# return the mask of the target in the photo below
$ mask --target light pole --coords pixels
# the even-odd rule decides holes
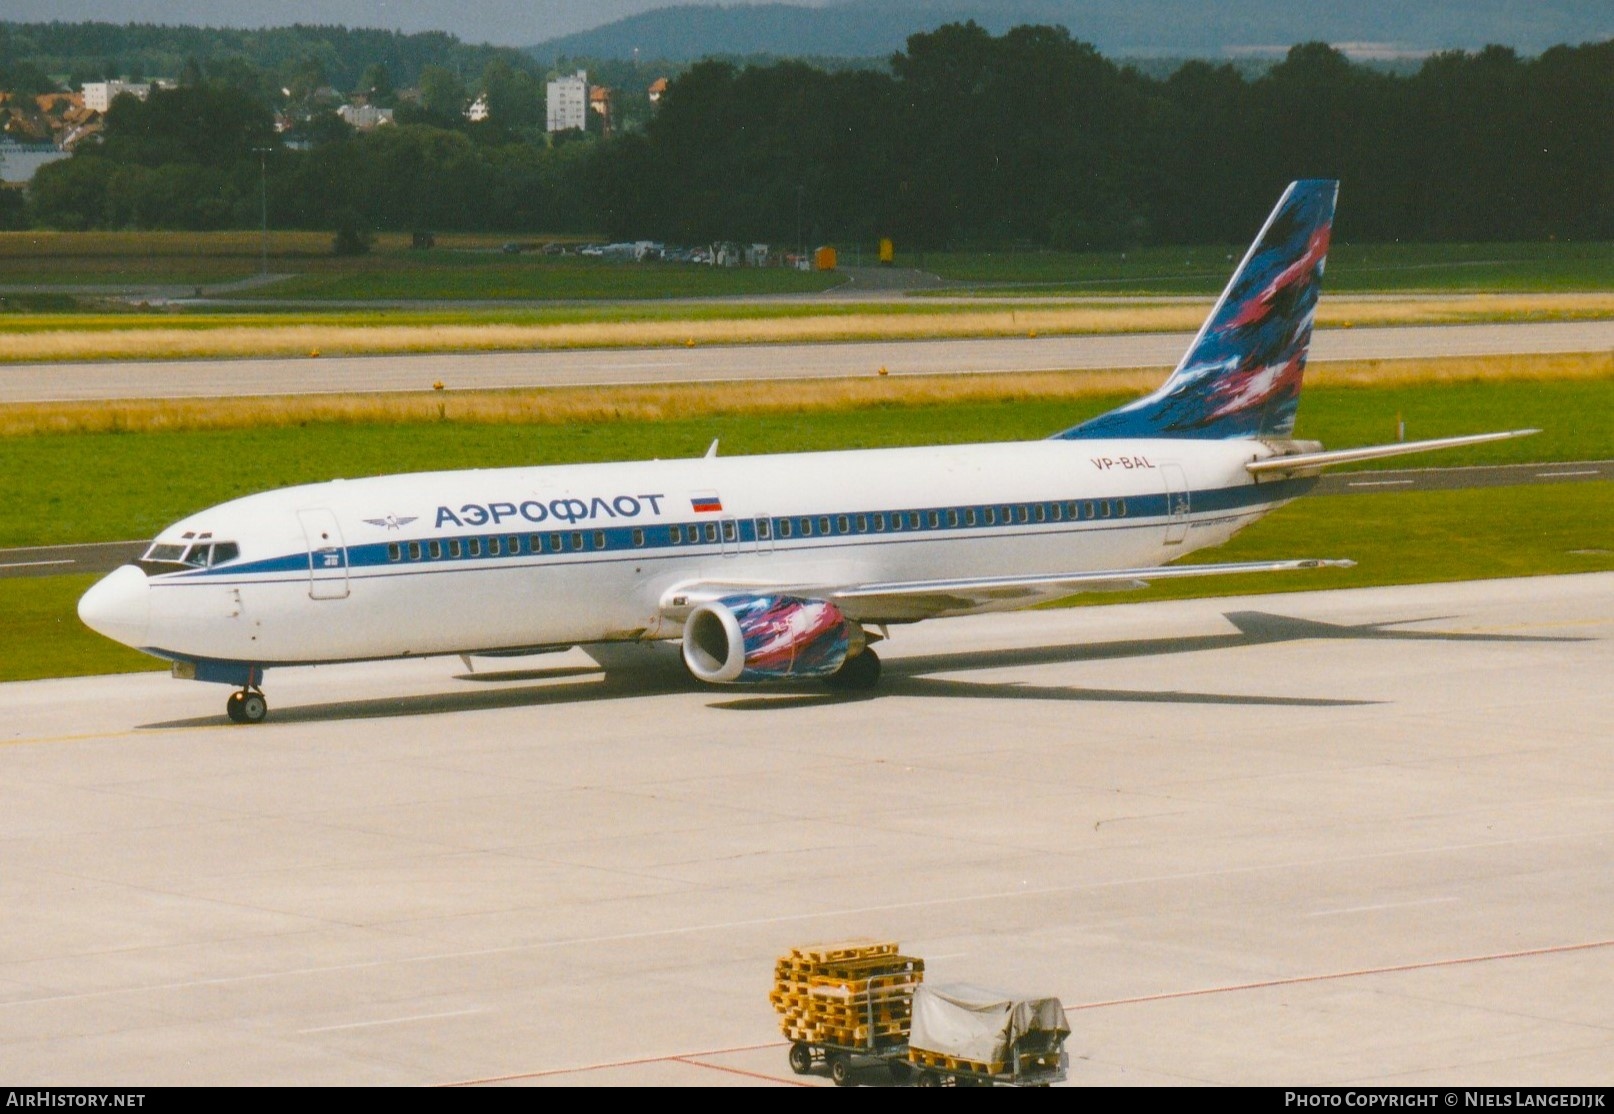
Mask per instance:
[[[271,148],[263,147],[257,147],[252,150],[260,154],[261,216],[261,234],[260,243],[261,273],[267,275],[267,197],[266,174],[266,157]]]

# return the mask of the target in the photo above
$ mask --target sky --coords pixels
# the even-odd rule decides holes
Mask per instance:
[[[205,0],[0,0],[0,19],[19,22],[80,21],[202,25],[240,27],[282,26],[294,23],[336,24],[413,32],[437,30],[450,32],[466,42],[526,47],[558,36],[593,28],[645,10],[676,5],[690,0],[417,0]],[[831,0],[788,0],[799,5],[821,6]],[[721,0],[730,6],[742,0]]]

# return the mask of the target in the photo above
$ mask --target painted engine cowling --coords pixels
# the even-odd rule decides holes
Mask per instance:
[[[823,677],[837,672],[848,656],[863,650],[864,630],[828,601],[780,595],[735,595],[698,605],[685,621],[682,645],[683,659],[692,676],[709,683],[758,682],[784,678]]]

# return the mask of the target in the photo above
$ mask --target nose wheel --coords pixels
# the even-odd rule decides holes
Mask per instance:
[[[227,701],[226,712],[232,722],[243,724],[252,724],[261,722],[266,718],[268,710],[266,699],[259,690],[244,689],[231,694]]]

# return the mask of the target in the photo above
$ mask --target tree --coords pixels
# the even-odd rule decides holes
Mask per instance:
[[[498,58],[488,64],[483,73],[481,85],[487,99],[490,123],[506,130],[540,126],[544,123],[545,109],[545,94],[536,77],[529,71],[515,67],[503,58]]]
[[[446,121],[463,119],[462,114],[468,100],[468,93],[464,83],[456,72],[443,66],[428,65],[422,68],[419,84],[421,106],[434,117]]]
[[[388,67],[383,63],[376,62],[366,67],[354,92],[366,98],[368,103],[380,107],[392,107],[396,102],[396,95]]]

